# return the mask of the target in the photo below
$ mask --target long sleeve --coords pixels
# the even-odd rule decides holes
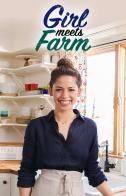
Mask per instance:
[[[35,166],[35,162],[36,140],[36,134],[34,125],[34,121],[31,121],[27,127],[26,130],[24,140],[23,152],[22,156],[23,155],[21,163],[20,170],[18,172],[18,179],[17,186],[22,187],[32,187],[34,185],[35,181],[36,170]]]
[[[100,166],[98,164],[98,144],[97,129],[95,124],[94,122],[93,129],[94,137],[90,150],[88,159],[85,171],[85,176],[87,176],[89,181],[89,184],[93,186],[94,187],[95,187],[101,184],[102,182],[107,180],[107,179],[104,174],[101,170]]]

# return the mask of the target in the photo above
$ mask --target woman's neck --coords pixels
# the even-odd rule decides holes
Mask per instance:
[[[76,116],[76,114],[72,111],[74,110],[64,111],[60,111],[56,110],[54,111],[55,119],[58,121],[62,121],[60,122],[64,121],[67,122],[72,120],[70,119],[74,119]]]

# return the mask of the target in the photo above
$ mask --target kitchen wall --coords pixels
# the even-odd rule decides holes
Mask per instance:
[[[61,2],[53,0],[47,0],[45,5],[45,0],[30,0],[24,1],[26,0],[19,1],[15,0],[11,1],[5,0],[1,0],[0,13],[1,13],[0,22],[0,47],[8,50],[13,51],[18,50],[24,48],[35,47],[36,44],[41,35],[43,27],[44,29],[43,22],[43,17],[46,12],[51,6],[55,4],[59,4],[63,5],[65,10],[64,15],[67,11],[72,12],[80,16],[84,9],[89,8],[90,13],[87,19],[88,25],[86,26],[86,30],[92,29],[96,28],[96,32],[98,27],[104,26],[112,23],[116,24],[120,21],[124,21],[126,17],[125,6],[126,8],[126,1],[124,0],[118,1],[120,0],[109,0],[103,1],[95,0],[91,1],[87,0],[83,1],[83,0],[76,1],[70,0],[69,1],[65,0]]]

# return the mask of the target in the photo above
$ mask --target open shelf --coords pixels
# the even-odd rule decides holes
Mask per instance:
[[[22,127],[26,127],[28,125],[26,124],[13,123],[0,123],[0,127],[5,126],[13,126]]]
[[[0,142],[0,146],[17,146],[15,147],[20,146],[22,146],[24,144],[20,142],[21,143],[17,142]]]
[[[56,66],[56,64],[48,63],[44,63],[46,64],[38,64],[30,65],[25,67],[13,68],[0,68],[0,73],[9,74],[13,73],[14,74],[18,76],[23,76],[29,74],[36,73],[34,72],[39,72],[41,71],[50,73],[52,69],[53,70]]]
[[[6,100],[14,102],[15,101],[20,101],[30,99],[40,99],[44,100],[49,104],[52,109],[54,109],[54,102],[52,97],[48,94],[40,94],[38,95],[21,96],[0,96],[0,99],[3,100],[8,101]]]
[[[37,95],[33,95],[21,96],[0,96],[0,99],[5,99],[3,100],[7,99],[5,100],[9,99],[16,100],[29,99],[36,98],[34,99],[38,98],[42,99],[46,99],[50,98],[50,95],[46,94],[41,94]]]

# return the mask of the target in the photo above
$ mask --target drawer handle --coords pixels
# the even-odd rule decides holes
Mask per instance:
[[[3,184],[7,184],[7,181],[5,180],[4,179]]]

